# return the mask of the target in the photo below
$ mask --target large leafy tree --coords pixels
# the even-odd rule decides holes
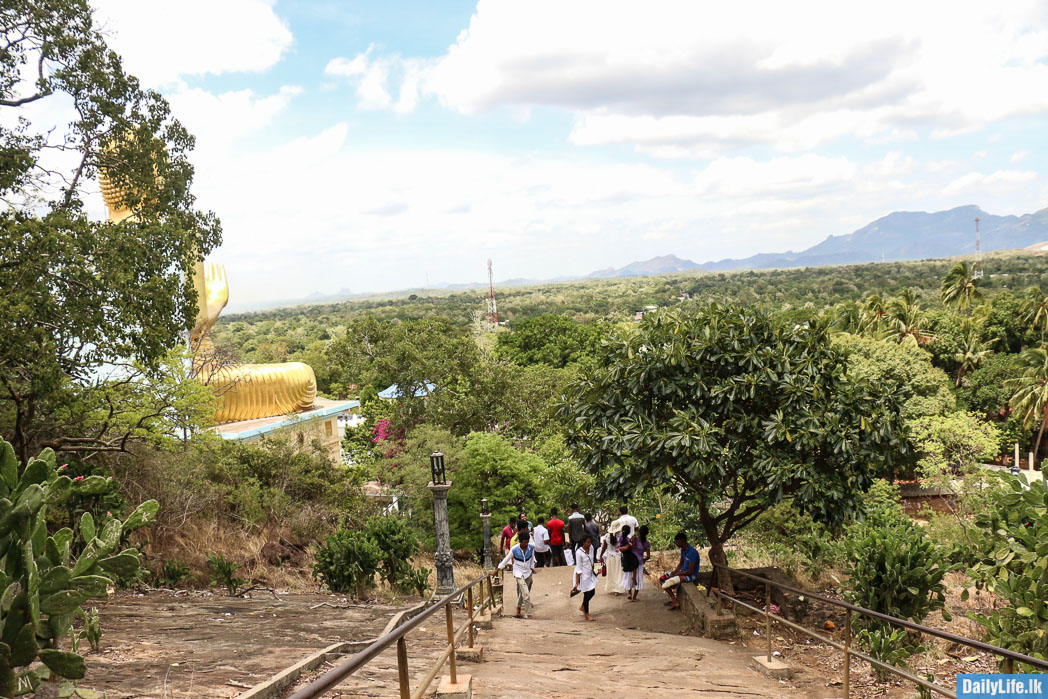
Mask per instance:
[[[125,448],[121,435],[68,431],[53,415],[86,389],[108,393],[112,402],[125,387],[119,380],[114,393],[99,376],[104,369],[133,364],[137,371],[158,373],[163,359],[188,329],[196,313],[196,294],[189,279],[192,264],[220,242],[220,227],[213,214],[197,211],[190,190],[193,170],[187,158],[194,140],[171,114],[166,101],[127,74],[94,25],[87,0],[13,0],[0,7],[0,196],[7,206],[0,216],[0,321],[5,329],[0,338],[0,428],[23,458],[45,443],[61,450],[91,452]],[[85,196],[98,196],[93,181],[103,168],[134,217],[120,224],[91,220],[84,211]],[[67,123],[33,123],[24,112],[40,102],[52,102],[55,114],[67,109]]]
[[[553,314],[546,314],[513,323],[511,333],[500,333],[497,337],[496,353],[499,357],[520,365],[546,364],[553,367],[562,368],[572,364],[592,361],[608,331],[607,326],[595,324],[580,324],[567,317]]]
[[[852,510],[876,473],[893,464],[906,450],[899,393],[887,393],[849,374],[846,353],[832,342],[824,324],[798,325],[752,307],[710,305],[686,311],[670,310],[647,316],[635,330],[616,335],[605,345],[602,360],[570,388],[560,410],[568,429],[568,444],[584,465],[599,475],[608,494],[636,495],[656,487],[672,487],[693,503],[710,546],[714,563],[726,564],[724,544],[767,508],[789,497],[799,507],[826,519],[841,518]],[[730,587],[730,579],[722,574],[720,584]]]

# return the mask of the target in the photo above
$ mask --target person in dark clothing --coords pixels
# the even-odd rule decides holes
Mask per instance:
[[[592,514],[587,513],[585,516],[585,523],[584,525],[585,533],[589,535],[593,543],[594,541],[594,547],[596,547],[601,538],[600,529],[599,525],[593,518]]]
[[[568,518],[567,523],[568,533],[573,553],[574,554],[580,545],[585,534],[585,521],[584,516],[579,511],[578,504],[571,504],[572,511]]]

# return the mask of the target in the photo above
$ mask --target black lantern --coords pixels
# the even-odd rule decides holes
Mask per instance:
[[[486,515],[490,514],[488,508],[488,501],[486,498],[482,498],[480,502],[481,504],[481,514]]]
[[[444,455],[440,452],[433,452],[430,457],[432,483],[437,484],[446,484],[446,477],[444,459]]]

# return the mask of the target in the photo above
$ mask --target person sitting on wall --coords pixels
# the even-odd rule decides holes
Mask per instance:
[[[665,574],[659,579],[671,600],[666,605],[671,611],[680,609],[679,592],[681,585],[686,582],[695,582],[699,571],[700,557],[698,551],[688,543],[686,533],[682,530],[674,538],[675,545],[681,549],[681,556],[680,563],[674,571]]]

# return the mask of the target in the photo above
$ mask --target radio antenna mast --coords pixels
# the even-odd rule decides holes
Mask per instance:
[[[496,298],[493,282],[492,260],[489,258],[487,262],[489,281],[489,293],[487,302],[488,314],[488,322],[491,329],[498,327],[498,318]]]
[[[975,241],[975,253],[976,259],[974,267],[973,276],[976,280],[983,277],[982,262],[981,239],[980,229],[979,228],[980,218],[977,217],[974,219],[976,236]]]

